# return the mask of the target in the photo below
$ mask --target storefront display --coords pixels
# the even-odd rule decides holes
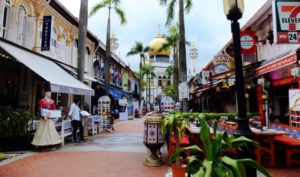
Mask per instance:
[[[290,122],[290,126],[299,127],[300,127],[300,89],[290,89],[289,92],[289,110]]]

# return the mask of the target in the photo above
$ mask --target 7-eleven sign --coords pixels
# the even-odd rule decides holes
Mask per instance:
[[[273,3],[273,17],[275,43],[300,43],[300,1],[298,0],[274,0]]]

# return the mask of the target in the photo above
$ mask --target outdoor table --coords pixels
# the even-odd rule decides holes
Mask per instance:
[[[284,131],[277,131],[274,129],[268,129],[261,131],[260,129],[252,128],[251,129],[254,135],[254,140],[260,143],[261,146],[259,148],[255,150],[256,154],[256,159],[258,163],[261,163],[261,155],[260,155],[262,151],[267,152],[269,155],[270,153],[270,165],[272,166],[276,166],[274,150],[274,138],[280,136],[286,135],[290,134]]]
[[[285,151],[286,155],[286,165],[287,167],[291,166],[292,163],[300,163],[300,159],[293,159],[292,156],[295,153],[300,153],[300,139],[298,139],[286,136],[282,136],[278,137],[275,137],[274,140],[274,144],[277,143],[283,144],[284,146]]]

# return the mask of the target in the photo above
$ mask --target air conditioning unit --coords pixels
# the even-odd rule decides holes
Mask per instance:
[[[295,77],[296,77],[300,76],[300,68],[298,67],[293,68],[291,70],[291,75]]]

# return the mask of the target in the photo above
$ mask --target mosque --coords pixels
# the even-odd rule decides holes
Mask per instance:
[[[171,78],[167,76],[166,72],[165,72],[168,66],[172,65],[173,63],[174,62],[170,60],[171,49],[162,50],[160,51],[161,47],[167,42],[165,38],[159,33],[158,33],[156,37],[149,43],[149,48],[150,48],[148,52],[149,60],[152,66],[154,66],[155,70],[154,71],[156,76],[155,78],[151,80],[150,85],[151,94],[149,100],[151,105],[155,104],[155,99],[158,95],[162,94],[164,88],[172,84],[172,76]],[[143,97],[146,98],[147,92],[146,94],[146,89],[143,93]]]

